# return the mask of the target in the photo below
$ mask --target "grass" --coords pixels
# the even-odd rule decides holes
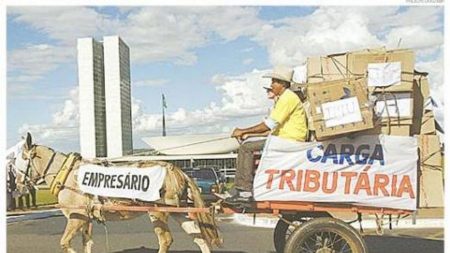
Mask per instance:
[[[36,198],[38,207],[39,206],[44,205],[48,205],[57,203],[57,197],[52,194],[51,194],[49,189],[47,188],[42,188],[44,189],[39,189],[36,194],[37,194]]]
[[[225,185],[224,190],[228,191],[234,186],[234,182],[227,182]]]

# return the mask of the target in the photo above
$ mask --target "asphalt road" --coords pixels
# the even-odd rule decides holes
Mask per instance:
[[[24,252],[43,253],[61,252],[59,246],[59,241],[65,226],[65,218],[60,216],[43,219],[11,223],[7,225],[7,235],[8,239],[7,246],[8,253],[20,253]],[[443,229],[410,229],[406,230],[399,230],[387,231],[384,236],[370,235],[374,232],[369,231],[365,238],[371,253],[439,253],[444,252]],[[153,232],[151,223],[145,215],[133,220],[108,223],[110,253],[156,253],[158,248],[156,237]],[[225,243],[223,248],[214,250],[214,252],[241,253],[245,252],[252,253],[270,253],[274,252],[272,241],[272,228],[258,228],[244,226],[225,220],[219,224]],[[171,252],[198,252],[190,237],[183,232],[176,223],[170,222],[174,238],[174,242],[171,248]],[[94,229],[94,252],[106,252],[105,230],[102,225],[95,224]],[[72,244],[78,252],[82,252],[81,247],[81,236],[77,236]]]

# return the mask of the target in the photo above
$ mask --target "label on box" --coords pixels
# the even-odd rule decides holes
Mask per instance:
[[[386,94],[386,99],[383,98],[383,95],[379,95],[376,103],[375,110],[376,114],[384,118],[391,117],[391,118],[400,117],[404,117],[408,118],[412,117],[412,99],[410,93],[397,93],[393,95]]]
[[[374,86],[378,87],[389,86],[397,84],[398,85],[401,81],[401,62],[389,62],[387,63],[374,63],[368,64],[368,86]]]
[[[362,122],[362,117],[358,102],[357,97],[352,97],[322,104],[322,109],[324,117],[326,127],[331,127],[357,122]]]

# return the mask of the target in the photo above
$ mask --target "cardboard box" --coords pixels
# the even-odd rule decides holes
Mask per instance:
[[[382,125],[393,124],[412,124],[413,122],[414,107],[413,94],[409,92],[402,92],[400,93],[388,93],[376,94],[376,98],[377,97],[374,110],[376,115],[381,118]]]
[[[388,127],[397,126],[410,125],[409,136],[416,135],[421,133],[422,120],[424,109],[424,99],[418,82],[414,81],[411,92],[394,92],[376,93],[372,95],[377,96],[377,102],[375,108],[376,117],[383,116],[377,120],[384,129],[385,127],[385,132],[389,130]],[[384,108],[389,108],[389,117],[387,117],[387,110]],[[403,134],[402,135],[406,134],[406,131],[401,130]],[[393,130],[398,133],[397,129]]]
[[[313,83],[345,79],[349,78],[347,66],[347,53],[341,54],[331,55],[324,57],[319,56],[311,57],[307,58],[307,83]]]
[[[307,88],[307,98],[311,105],[311,112],[312,116],[322,115],[321,105],[325,103],[340,100],[344,98],[356,97],[361,108],[368,107],[368,95],[364,77],[359,79],[345,79],[334,81],[325,82],[312,84],[309,84]]]
[[[427,76],[428,76],[428,73],[424,73],[416,72],[414,78],[415,83],[420,91],[420,95],[416,95],[415,100],[415,118],[414,116],[415,122],[420,120],[421,124],[415,134],[425,135],[423,134],[432,135],[436,135],[436,125],[434,116],[433,111],[433,106],[431,105],[431,101],[429,84]]]
[[[436,133],[436,129],[435,120],[434,116],[433,111],[425,111],[422,118],[421,123],[420,134],[423,135],[435,135]]]
[[[414,75],[415,56],[413,50],[392,50],[388,51],[374,50],[365,50],[361,51],[353,52],[348,54],[348,68],[350,72],[354,75],[367,75],[368,64],[374,63],[401,62],[401,83],[406,82],[406,84],[412,84]],[[395,87],[396,85],[391,86]]]
[[[411,136],[411,125],[393,125],[387,126],[377,125],[372,129],[366,130],[359,133],[359,134],[364,135],[376,135],[381,134],[399,136]]]
[[[303,104],[303,109],[304,107],[305,111],[308,121],[308,130],[312,131],[316,130],[314,128],[314,126],[311,113],[311,108],[310,103],[307,99]]]
[[[425,101],[430,95],[429,84],[427,76],[428,75],[427,73],[423,73],[415,72],[414,79],[416,82]]]
[[[420,155],[420,160],[421,164],[428,166],[436,167],[441,168],[443,165],[443,161],[442,156],[439,136],[435,135],[417,135],[419,147]]]
[[[419,207],[425,207],[429,208],[434,207],[444,207],[444,176],[442,170],[437,170],[427,166],[422,166],[419,176]]]
[[[421,84],[415,80],[414,82],[413,99],[414,97],[413,103],[414,101],[413,113],[412,134],[416,135],[420,134],[421,130],[422,120],[425,109],[424,106],[425,98],[423,93],[421,90],[422,86],[420,86]]]
[[[376,92],[393,92],[410,91],[413,85],[415,57],[413,50],[392,50],[388,51],[383,48],[379,48],[377,49],[369,49],[339,54],[330,55],[323,57],[309,57],[307,60],[307,82],[312,83],[336,80],[346,78],[350,78],[367,77],[369,64],[396,62],[400,62],[401,66],[401,81],[388,87],[379,88],[377,87],[370,87],[369,90],[371,93]]]
[[[307,92],[308,101],[310,102],[310,111],[313,127],[316,132],[316,136],[319,141],[325,138],[342,134],[373,128],[373,111],[368,105],[368,96],[364,78],[359,79],[346,79],[335,81],[317,83],[308,85]]]
[[[442,207],[444,203],[443,198],[444,191],[443,168],[444,167],[440,144],[439,136],[435,135],[417,135],[420,155],[420,178],[419,182],[420,202],[420,207]]]

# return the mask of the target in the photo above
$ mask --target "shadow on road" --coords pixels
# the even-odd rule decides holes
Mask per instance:
[[[144,247],[139,247],[141,248],[131,249],[125,249],[127,250],[112,252],[115,253],[157,253],[158,251],[158,249],[152,249]],[[247,253],[244,251],[219,251],[213,250],[214,253]],[[174,253],[197,253],[200,251],[183,251],[185,250],[180,251],[172,250],[169,252]]]
[[[433,240],[425,239],[414,237],[404,237],[376,236],[366,236],[364,237],[370,253],[426,253],[444,253],[444,241],[440,240]]]

